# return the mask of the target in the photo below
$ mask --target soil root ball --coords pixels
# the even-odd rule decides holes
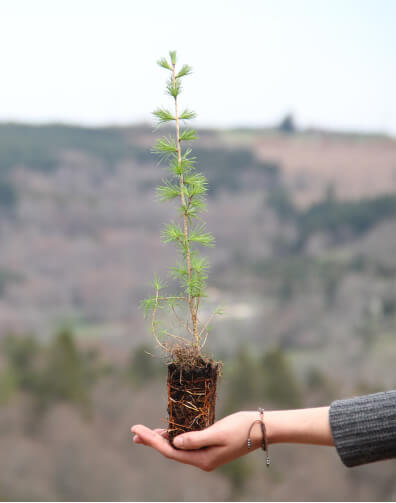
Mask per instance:
[[[202,430],[214,423],[215,417],[216,387],[217,379],[219,372],[219,365],[215,362],[204,362],[202,366],[190,368],[186,368],[173,364],[168,364],[168,419],[169,425],[168,430],[169,440],[173,445],[173,439],[178,435],[185,432]]]

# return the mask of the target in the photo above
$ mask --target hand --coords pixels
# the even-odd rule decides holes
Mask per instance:
[[[173,448],[167,438],[167,430],[159,429],[152,430],[143,425],[135,425],[130,429],[135,435],[133,439],[134,443],[150,446],[167,458],[176,460],[182,463],[193,465],[205,471],[211,471],[220,466],[252,451],[260,446],[261,434],[259,426],[253,428],[251,434],[252,444],[251,449],[247,449],[247,438],[249,427],[258,417],[257,411],[241,411],[223,418],[204,430],[186,433],[179,435],[174,439],[174,443],[179,449]]]

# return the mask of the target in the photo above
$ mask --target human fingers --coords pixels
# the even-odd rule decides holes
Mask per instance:
[[[214,425],[203,430],[185,433],[181,434],[174,438],[173,442],[174,446],[180,449],[187,450],[192,450],[201,449],[202,447],[217,446],[223,445],[224,441],[222,431]]]
[[[169,441],[165,438],[166,430],[162,429],[151,429],[143,425],[135,425],[131,427],[131,431],[134,435],[133,439],[135,443],[145,444],[155,448],[158,450],[159,442],[161,442],[163,446],[165,441],[169,445]]]
[[[132,429],[133,433],[139,436],[139,443],[152,447],[159,452],[165,457],[185,464],[189,464],[197,467],[205,471],[211,471],[215,466],[213,463],[213,453],[211,452],[211,448],[195,451],[186,451],[174,449],[171,445],[168,440],[159,434],[143,425],[135,425]]]
[[[174,454],[178,452],[170,445],[169,441],[165,438],[163,429],[152,430],[143,425],[134,425],[131,429],[132,433],[134,433],[137,438],[137,443],[142,443],[151,447],[158,451],[166,457],[174,457]]]
[[[168,430],[163,428],[157,428],[153,429],[154,432],[159,434],[165,438],[168,438]]]
[[[157,433],[168,440],[168,430],[167,430],[163,428],[157,428],[153,430],[156,434]],[[133,438],[133,441],[136,443],[143,443],[143,441],[141,437],[138,436],[140,435],[135,434]],[[131,430],[133,434],[133,426],[131,429]]]

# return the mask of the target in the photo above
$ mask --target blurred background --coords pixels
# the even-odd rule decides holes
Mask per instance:
[[[218,244],[207,252],[211,262],[208,306],[223,303],[226,313],[213,324],[208,350],[225,363],[219,386],[217,417],[245,408],[285,408],[323,406],[338,398],[395,388],[396,333],[396,64],[394,59],[396,4],[391,0],[287,0],[201,1],[195,5],[181,1],[3,0],[0,5],[1,90],[0,95],[0,500],[164,501],[269,500],[396,500],[395,461],[346,470],[332,448],[273,446],[271,470],[265,470],[263,454],[258,452],[208,474],[173,462],[131,442],[130,425],[139,422],[151,427],[166,426],[166,365],[145,353],[154,351],[154,343],[138,306],[141,299],[150,294],[153,272],[163,276],[176,261],[172,246],[160,244],[161,227],[174,216],[174,209],[155,201],[155,187],[165,175],[149,148],[160,133],[153,131],[150,111],[168,101],[163,93],[166,73],[155,65],[159,58],[176,48],[180,62],[192,65],[195,73],[184,81],[183,103],[198,112],[199,141],[193,146],[198,165],[209,180],[207,224]]]

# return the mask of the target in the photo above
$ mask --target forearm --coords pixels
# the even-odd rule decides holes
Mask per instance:
[[[266,411],[265,419],[269,443],[298,443],[335,446],[343,463],[349,467],[387,459],[396,458],[396,390],[384,392],[332,402],[330,407],[283,411]]]
[[[269,411],[265,412],[265,422],[269,444],[280,443],[295,443],[334,446],[334,444],[329,422],[329,407],[319,407],[306,409]]]

